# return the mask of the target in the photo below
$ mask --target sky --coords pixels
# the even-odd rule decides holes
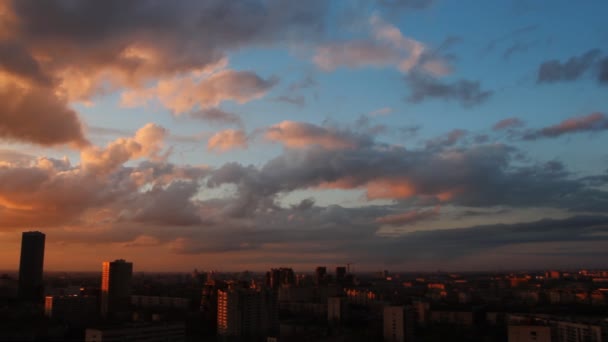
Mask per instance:
[[[260,270],[286,265],[302,272],[351,263],[354,270],[453,271],[608,267],[608,30],[605,23],[608,1],[552,1],[345,0],[141,1],[0,0],[0,270],[18,268],[21,231],[38,230],[46,234],[45,270],[98,270],[102,261],[122,258],[133,262],[135,271]]]

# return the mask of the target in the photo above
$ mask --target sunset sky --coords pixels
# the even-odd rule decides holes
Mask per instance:
[[[45,270],[100,270],[102,261],[123,258],[133,262],[135,271],[258,270],[287,265],[298,271],[312,271],[314,266],[353,263],[355,270],[489,270],[493,269],[607,267],[608,255],[608,1],[496,1],[392,0],[102,1],[0,0],[0,269],[18,269],[21,231],[40,230],[46,234]]]

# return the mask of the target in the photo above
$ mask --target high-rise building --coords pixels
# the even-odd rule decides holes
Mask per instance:
[[[110,314],[118,313],[127,311],[130,303],[131,287],[133,264],[122,259],[111,262],[103,262],[102,267],[101,302],[101,312],[104,317]]]
[[[338,284],[342,284],[345,280],[347,272],[347,271],[346,267],[342,266],[337,266],[335,272],[336,270],[336,281]]]
[[[277,268],[279,269],[272,268],[266,275],[266,285],[271,288],[276,289],[282,286],[291,286],[295,285],[296,281],[295,273],[294,273],[293,269],[289,268]]]
[[[413,338],[414,322],[413,312],[410,307],[398,306],[384,306],[383,321],[383,333],[385,342],[403,342],[412,341]]]
[[[230,288],[230,289],[218,291],[217,330],[218,335],[226,337],[249,338],[274,336],[278,331],[278,309],[274,292],[263,289],[241,288]]]
[[[327,268],[323,266],[317,266],[315,270],[314,281],[315,285],[322,285],[326,283],[327,277]]]
[[[43,272],[45,241],[45,234],[37,231],[22,232],[22,241],[19,271],[19,284],[18,291],[19,297],[23,300],[43,303],[44,297]]]

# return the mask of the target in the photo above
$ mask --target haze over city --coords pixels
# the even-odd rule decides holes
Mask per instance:
[[[262,271],[283,265],[311,272],[317,265],[340,266],[351,264],[354,270],[436,271],[605,268],[608,248],[608,95],[608,38],[606,1],[457,1],[433,0],[283,1],[18,1],[0,0],[0,270],[17,270],[23,231],[37,230],[45,233],[44,271],[100,271],[102,261],[125,259],[134,263],[133,271],[249,270]]]

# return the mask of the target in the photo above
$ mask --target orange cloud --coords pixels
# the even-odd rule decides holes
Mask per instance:
[[[270,141],[279,142],[288,147],[295,148],[303,148],[315,145],[321,146],[327,149],[348,149],[355,148],[362,143],[359,138],[352,134],[303,122],[283,121],[268,128],[265,134],[265,138]]]
[[[208,149],[220,152],[224,152],[231,149],[240,148],[246,149],[248,145],[246,136],[244,132],[240,130],[235,130],[229,129],[218,132],[208,139]]]
[[[133,138],[120,138],[111,143],[104,149],[96,147],[91,147],[84,149],[81,153],[81,162],[84,170],[98,174],[107,174],[129,160],[144,157],[155,159],[163,158],[160,155],[164,139],[167,135],[167,131],[163,127],[149,123],[138,130]]]

